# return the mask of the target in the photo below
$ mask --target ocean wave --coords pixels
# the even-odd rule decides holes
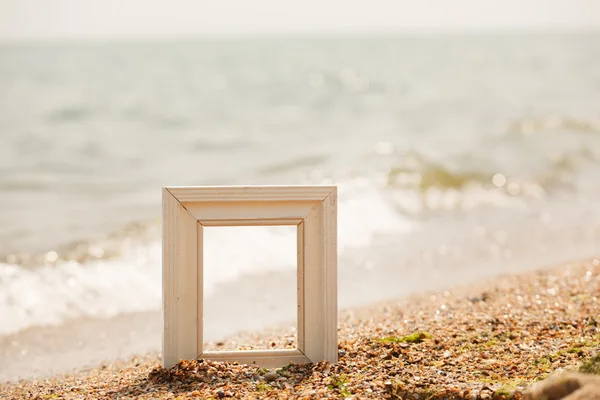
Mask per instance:
[[[532,194],[536,191],[550,189],[553,183],[544,179],[548,175],[554,175],[554,170],[550,170],[536,178],[534,177],[527,180],[518,176],[511,177],[507,174],[493,171],[502,169],[491,165],[478,167],[476,169],[454,168],[431,160],[416,152],[411,152],[399,156],[388,169],[385,176],[387,188],[400,189],[414,192],[421,195],[434,191],[462,192],[466,193],[475,189],[484,190],[490,189],[494,190],[501,189],[512,196],[518,193],[522,195]],[[512,188],[517,186],[522,189],[517,190]],[[560,168],[560,164],[556,163],[556,168]]]
[[[413,151],[400,155],[393,165],[389,169],[387,173],[387,183],[389,187],[404,188],[411,188],[420,191],[425,191],[433,187],[448,189],[461,189],[470,184],[477,183],[487,183],[491,182],[491,175],[475,171],[457,171],[430,160],[417,152]]]
[[[511,149],[510,145],[504,148],[504,156],[498,151],[487,154],[483,152],[477,156],[477,162],[473,162],[473,155],[466,150],[443,160],[437,160],[414,150],[399,149],[387,149],[385,156],[386,164],[381,180],[390,192],[400,212],[413,215],[427,211],[467,209],[486,204],[501,206],[521,206],[524,201],[545,198],[559,192],[575,192],[580,189],[579,177],[599,166],[598,157],[592,148],[586,147],[578,147],[559,149],[554,155],[537,158],[515,160],[510,154]]]
[[[68,243],[55,249],[48,249],[43,252],[32,253],[16,251],[1,255],[0,261],[7,265],[12,265],[30,269],[40,267],[53,267],[67,263],[74,263],[84,265],[98,261],[115,260],[132,249],[145,246],[154,241],[160,236],[160,226],[158,220],[154,221],[130,222],[120,229],[109,234],[99,239],[83,239]]]
[[[357,203],[352,213],[371,213],[368,204],[379,204],[378,214],[370,216],[379,226],[386,227],[389,220],[395,223],[402,215],[412,217],[428,211],[466,210],[482,205],[491,205],[503,207],[521,206],[524,201],[544,198],[559,190],[576,190],[577,178],[581,172],[589,170],[591,165],[598,165],[598,156],[588,147],[566,149],[540,162],[534,162],[534,171],[528,171],[523,167],[515,168],[506,163],[513,163],[512,159],[504,160],[484,159],[473,162],[472,155],[466,150],[451,159],[437,160],[418,151],[398,148],[388,144],[376,151],[379,164],[371,159],[361,162],[350,163],[353,167],[337,180],[346,205]],[[27,267],[50,266],[65,262],[87,263],[98,260],[116,259],[129,248],[146,245],[160,237],[160,223],[158,219],[151,221],[134,221],[101,239],[81,240],[39,253],[13,252],[0,255],[0,262]],[[261,176],[305,169],[315,172],[305,183],[310,184],[320,180],[328,184],[325,174],[316,167],[326,160],[326,156],[314,155],[293,159],[277,164],[270,164],[257,171]],[[15,185],[19,188],[33,190],[35,186],[29,187],[27,182],[8,181],[6,185]],[[350,231],[357,235],[358,227],[353,227]],[[365,170],[365,164],[370,166],[371,170]]]
[[[31,326],[60,324],[68,319],[85,316],[112,316],[120,313],[161,309],[161,264],[160,221],[132,224],[101,242],[81,242],[72,246],[35,255],[9,255],[0,266],[0,334],[9,334]],[[251,274],[295,268],[296,241],[294,229],[289,227],[231,227],[227,228],[211,228],[205,238],[205,295],[209,297],[219,284]],[[338,248],[340,255],[353,248],[369,247],[377,234],[406,234],[413,229],[414,223],[397,212],[387,196],[366,179],[358,179],[339,185],[338,220]]]

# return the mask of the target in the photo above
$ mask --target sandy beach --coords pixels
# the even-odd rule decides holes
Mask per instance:
[[[190,398],[396,398],[456,398],[479,399],[521,397],[527,387],[557,371],[575,369],[600,350],[600,330],[597,319],[600,314],[600,257],[518,274],[508,275],[440,292],[432,292],[365,307],[341,310],[339,322],[339,360],[338,364],[294,365],[271,371],[252,366],[201,361],[184,361],[168,371],[160,368],[159,354],[142,354],[127,361],[104,360],[97,367],[48,379],[28,380],[4,384],[0,388],[0,397],[8,399],[36,398],[43,399]],[[241,343],[251,343],[250,348],[289,347],[293,345],[293,329],[284,326],[258,332],[249,332],[212,345],[217,348],[239,348]]]

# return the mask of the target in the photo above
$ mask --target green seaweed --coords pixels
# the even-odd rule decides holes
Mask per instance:
[[[262,382],[259,382],[256,386],[257,390],[260,392],[265,392],[269,391],[274,389],[273,388],[270,384]]]
[[[566,351],[569,353],[578,353],[582,352],[587,349],[596,348],[600,345],[600,340],[584,340],[574,345]]]
[[[518,388],[523,388],[528,386],[529,382],[525,380],[521,379],[510,379],[503,382],[501,387],[495,390],[494,397],[499,397],[505,399],[509,399],[513,398]]]
[[[392,336],[381,338],[379,342],[388,343],[419,343],[426,339],[432,338],[431,335],[424,332],[417,332],[412,334],[401,337],[396,336]]]
[[[598,353],[593,356],[579,367],[579,371],[583,373],[595,374],[600,375],[600,353]]]
[[[334,375],[331,379],[331,383],[327,387],[331,390],[335,389],[339,392],[340,396],[344,398],[349,396],[352,394],[346,385],[348,384],[349,380],[345,374],[338,375]]]
[[[291,375],[289,371],[295,364],[291,363],[287,365],[282,367],[276,371],[277,375],[285,377],[290,377]]]

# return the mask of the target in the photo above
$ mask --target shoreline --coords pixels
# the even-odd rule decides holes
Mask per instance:
[[[21,379],[42,379],[125,360],[137,355],[161,352],[162,312],[158,310],[124,313],[107,317],[79,317],[54,326],[34,326],[0,338],[0,384]],[[420,269],[411,268],[407,260],[392,265],[382,264],[378,268],[365,272],[361,262],[353,263],[343,259],[344,267],[339,273],[339,296],[340,316],[346,310],[358,310],[390,302],[402,301],[420,293],[431,293],[476,285],[518,271],[524,272],[537,269],[523,262],[513,261],[507,266],[486,264],[486,268],[476,268],[476,264],[462,264],[457,260],[445,260],[444,269],[448,271],[443,279],[433,273],[431,265],[425,265]],[[222,340],[235,335],[244,335],[248,332],[259,332],[246,340],[246,344],[255,343],[257,334],[275,326],[295,326],[295,296],[290,294],[295,292],[296,271],[290,270],[266,272],[223,283],[205,301],[204,340]],[[358,259],[364,256],[357,253]]]
[[[123,314],[108,318],[82,318],[57,326],[35,327],[10,335],[0,337],[0,384],[13,381],[32,379],[43,379],[68,373],[75,373],[84,369],[98,367],[104,364],[127,359],[136,354],[145,354],[160,351],[157,345],[161,339],[162,328],[160,311]]]
[[[125,396],[140,398],[167,398],[175,392],[182,395],[206,397],[232,394],[236,398],[272,393],[298,397],[330,393],[337,397],[346,392],[363,398],[388,396],[392,393],[425,393],[424,389],[469,398],[502,393],[519,394],[530,384],[558,370],[573,368],[600,349],[600,330],[593,316],[600,315],[600,258],[592,258],[517,274],[508,274],[442,291],[436,291],[339,311],[340,362],[334,365],[297,366],[284,374],[278,372],[276,381],[268,381],[257,367],[211,363],[183,362],[171,370],[161,370],[159,354],[146,354],[126,361],[108,362],[102,366],[52,378],[0,384],[0,397],[19,399],[36,395],[60,398],[111,398]],[[248,332],[233,336],[217,347],[235,348],[238,343],[253,343],[252,348],[289,345],[291,330],[277,327],[257,332]],[[213,380],[205,380],[205,368],[216,371]],[[405,338],[420,332],[424,336],[413,343]],[[343,381],[332,384],[332,379],[344,375]]]

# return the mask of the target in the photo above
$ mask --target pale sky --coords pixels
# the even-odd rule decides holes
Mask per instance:
[[[279,34],[366,33],[443,30],[488,30],[524,28],[561,29],[600,29],[600,0],[359,0],[107,0],[0,0],[0,40],[86,38],[191,37],[250,34],[271,35]]]

